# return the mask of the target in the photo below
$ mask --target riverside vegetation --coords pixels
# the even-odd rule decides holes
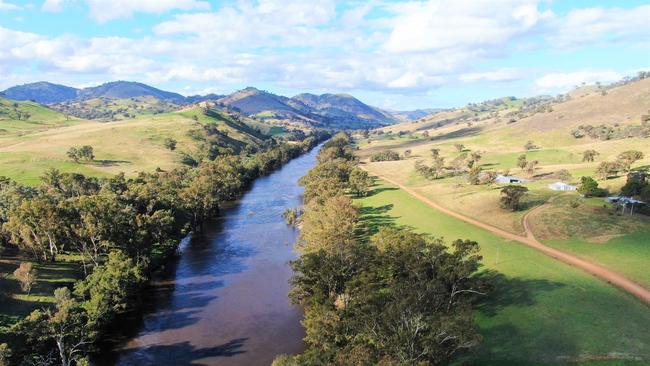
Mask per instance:
[[[293,158],[314,147],[327,134],[315,133],[299,143],[271,143],[253,155],[220,155],[196,163],[196,167],[186,166],[167,171],[143,172],[130,179],[121,174],[108,178],[97,178],[50,169],[43,177],[41,186],[35,187],[22,185],[8,178],[0,178],[0,245],[19,252],[19,257],[42,265],[67,263],[79,268],[78,278],[55,290],[53,300],[32,305],[33,311],[23,319],[4,316],[0,336],[0,364],[40,364],[83,365],[89,363],[89,355],[95,350],[94,346],[115,316],[137,302],[137,294],[153,271],[176,251],[180,239],[190,231],[200,232],[204,223],[218,212],[221,203],[238,197],[255,178],[269,173]],[[29,292],[37,274],[30,264],[24,264],[16,271],[25,292]],[[16,299],[2,296],[3,309],[16,308]]]
[[[440,239],[434,239],[407,229],[382,228],[371,237],[360,219],[360,208],[353,203],[352,197],[367,196],[374,181],[360,168],[352,153],[349,136],[340,132],[323,147],[318,157],[318,164],[299,181],[305,188],[302,227],[298,246],[302,256],[291,264],[295,272],[290,299],[304,307],[307,350],[302,354],[294,356],[281,356],[274,361],[274,366],[332,364],[337,365],[432,365],[445,363],[458,352],[475,346],[480,340],[473,314],[475,299],[489,289],[489,281],[475,274],[481,265],[478,242],[456,239],[449,250]]]

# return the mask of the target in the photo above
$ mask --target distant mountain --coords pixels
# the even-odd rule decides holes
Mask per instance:
[[[433,108],[428,109],[418,109],[410,111],[389,111],[390,114],[398,118],[403,121],[413,121],[444,110],[445,109]]]
[[[48,104],[91,99],[97,98],[122,99],[137,97],[154,97],[160,100],[181,104],[185,104],[185,97],[179,94],[165,91],[137,82],[118,81],[107,83],[94,87],[79,89],[71,87],[44,82],[39,82],[12,87],[4,91],[0,95],[10,99],[22,101],[31,100],[43,104]]]
[[[297,95],[291,99],[311,108],[314,113],[330,119],[366,121],[371,123],[386,124],[391,124],[396,122],[395,117],[377,108],[367,105],[350,95],[346,94],[329,94],[317,95],[306,93]]]
[[[77,98],[81,100],[99,98],[122,99],[128,98],[148,96],[154,97],[160,100],[169,101],[180,104],[185,103],[185,97],[179,94],[165,91],[152,87],[148,85],[136,82],[118,81],[106,83],[95,87],[84,88],[78,91]]]
[[[393,116],[374,107],[369,106],[349,95],[343,94],[325,94],[321,95],[309,94],[302,94],[289,98],[257,89],[252,87],[248,87],[218,100],[219,104],[235,109],[247,115],[263,119],[299,122],[318,127],[347,128],[370,128],[393,123],[397,121]]]
[[[378,108],[367,105],[350,95],[344,94],[302,94],[289,98],[251,87],[240,90],[226,96],[214,94],[185,97],[180,94],[161,90],[142,83],[123,81],[104,83],[98,86],[79,89],[45,82],[41,82],[12,87],[0,94],[10,99],[19,100],[32,100],[81,118],[112,118],[116,113],[129,116],[140,113],[144,110],[151,112],[173,110],[174,105],[178,107],[212,100],[223,107],[227,107],[258,119],[316,127],[353,129],[372,128],[398,122],[402,119]],[[136,97],[146,101],[146,106],[139,105],[132,111],[127,109],[138,103]],[[98,103],[105,107],[102,111],[95,110]],[[133,100],[124,106],[124,100]]]
[[[78,89],[62,85],[55,84],[47,82],[35,82],[37,83],[26,84],[12,87],[4,91],[0,95],[6,98],[21,101],[34,101],[42,104],[57,103],[77,98]]]
[[[206,101],[215,101],[224,97],[226,97],[224,95],[220,95],[212,93],[204,95],[194,95],[186,97],[185,100],[187,103],[192,104],[198,103]]]

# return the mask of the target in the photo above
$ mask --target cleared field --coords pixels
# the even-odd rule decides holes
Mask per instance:
[[[229,138],[246,143],[258,143],[259,139],[226,123],[224,119],[205,116],[198,107],[181,112],[139,116],[133,119],[113,122],[104,122],[81,120],[56,122],[61,115],[54,111],[45,128],[36,130],[23,128],[0,136],[0,175],[11,177],[21,183],[36,185],[46,170],[56,168],[64,172],[75,172],[95,176],[108,176],[122,172],[130,176],[140,171],[151,171],[157,168],[170,169],[180,165],[183,152],[192,155],[201,144],[189,136],[190,130],[201,128],[201,123],[216,122],[218,130],[227,134]],[[66,153],[71,146],[91,145],[94,149],[95,161],[75,163],[67,157]],[[177,142],[176,150],[171,151],[164,146],[165,138],[174,138]],[[0,120],[0,125],[26,123],[26,121]]]
[[[404,225],[449,241],[458,238],[475,240],[481,244],[485,275],[495,276],[496,288],[486,299],[476,316],[485,342],[470,354],[463,355],[458,362],[476,365],[556,365],[573,363],[586,364],[648,364],[650,360],[650,336],[646,330],[650,325],[650,313],[646,305],[600,280],[517,243],[503,240],[485,231],[443,214],[433,209],[404,192],[387,184],[377,188],[376,193],[359,201],[363,206],[364,219],[371,231],[379,225]]]

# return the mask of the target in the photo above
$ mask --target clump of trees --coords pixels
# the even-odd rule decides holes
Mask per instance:
[[[80,147],[71,147],[67,152],[67,156],[71,159],[78,163],[78,162],[82,160],[87,161],[93,161],[95,157],[94,154],[94,150],[92,146],[88,145],[85,145]]]
[[[645,138],[650,137],[650,125],[644,122],[643,117],[641,125],[634,125],[618,126],[620,125],[609,126],[602,124],[597,126],[587,125],[580,125],[578,128],[571,131],[572,136],[577,139],[587,137],[600,140],[613,140],[638,137],[641,138]]]
[[[637,197],[641,200],[646,202],[650,202],[650,181],[648,181],[648,174],[646,170],[631,172],[628,174],[626,183],[621,190],[621,194],[628,197]]]
[[[528,191],[527,187],[516,185],[509,185],[501,188],[501,195],[500,202],[502,208],[507,209],[514,211],[517,211],[521,209],[521,201],[522,199]]]
[[[2,350],[3,356],[8,355],[8,364],[38,364],[48,356],[51,362],[64,365],[85,364],[94,344],[117,314],[126,310],[134,297],[156,266],[175,253],[180,239],[190,231],[201,231],[204,222],[219,212],[221,203],[236,198],[255,178],[269,173],[293,158],[312,148],[327,135],[316,134],[299,143],[271,143],[253,155],[225,155],[216,160],[202,159],[195,168],[187,166],[169,171],[160,170],[128,179],[122,174],[102,179],[50,170],[43,176],[41,186],[35,188],[23,186],[7,178],[0,178],[0,241],[3,246],[14,246],[26,257],[36,261],[57,261],[63,253],[81,258],[83,274],[72,290],[65,288],[55,290],[56,304],[34,312],[12,327],[8,345]],[[30,263],[24,263],[14,274],[28,293],[37,275]]]
[[[400,156],[397,152],[390,150],[385,150],[387,151],[383,151],[373,154],[370,158],[371,162],[389,161],[393,161],[400,160]]]
[[[540,147],[535,144],[532,140],[528,140],[524,146],[524,148],[527,150],[533,150],[540,149]]]
[[[618,176],[620,172],[625,172],[627,173],[631,171],[631,167],[635,162],[644,158],[644,154],[640,151],[634,150],[628,150],[630,151],[625,151],[619,154],[616,160],[612,162],[604,161],[600,163],[596,169],[596,175],[601,179],[609,179],[607,178]]]
[[[605,197],[608,193],[607,189],[600,188],[598,182],[591,177],[585,177],[583,176],[577,189],[577,191],[586,197]]]
[[[274,366],[327,364],[388,365],[444,364],[455,354],[479,344],[480,340],[473,314],[475,302],[490,287],[484,279],[476,275],[481,260],[478,243],[471,241],[457,240],[448,248],[443,242],[409,230],[385,227],[369,238],[358,235],[361,229],[359,209],[348,196],[345,189],[329,189],[329,187],[348,187],[351,173],[356,167],[356,161],[337,157],[322,161],[300,180],[305,187],[305,212],[302,219],[303,228],[299,239],[300,257],[292,263],[295,274],[290,295],[293,302],[302,306],[305,312],[305,321],[307,350],[300,355],[282,356],[275,360]]]

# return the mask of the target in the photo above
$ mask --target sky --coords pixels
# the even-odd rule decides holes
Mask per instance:
[[[137,81],[186,95],[213,93],[224,94],[249,86],[288,96],[304,92],[319,93],[349,93],[370,104],[388,109],[447,108],[504,96],[528,96],[563,93],[582,83],[612,82],[650,68],[650,1],[532,0],[409,0],[402,1],[272,0],[26,0],[0,0],[0,90],[15,85],[38,81],[47,81],[78,87],[92,86],[115,80]]]

